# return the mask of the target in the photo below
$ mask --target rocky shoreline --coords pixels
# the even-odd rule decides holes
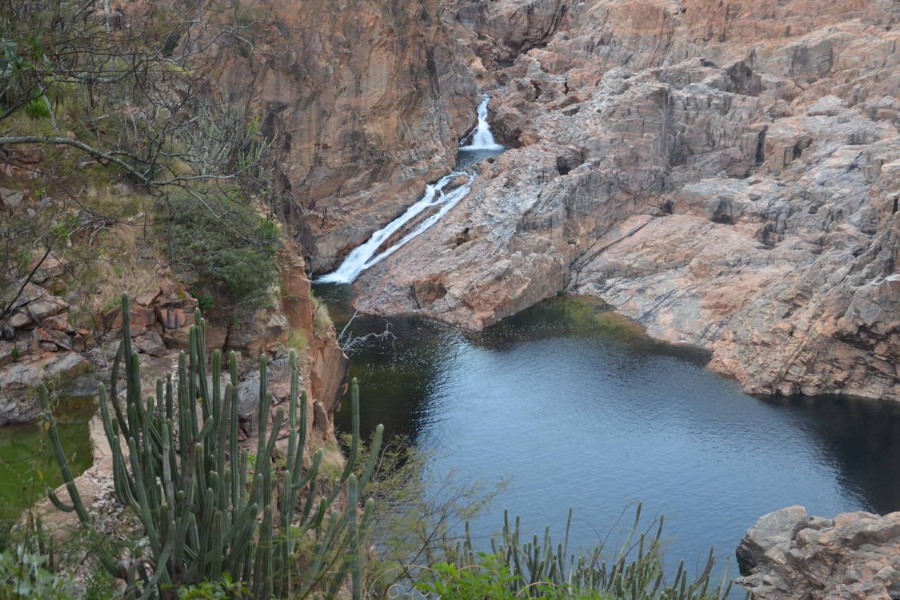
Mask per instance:
[[[900,9],[894,2],[825,3],[814,10],[801,1],[774,6],[764,2],[741,2],[725,10],[706,0],[619,3],[603,0],[577,4],[549,0],[529,2],[528,20],[506,18],[520,8],[507,1],[475,10],[460,1],[444,22],[468,25],[478,38],[468,46],[493,79],[491,123],[510,151],[482,168],[470,195],[437,226],[359,278],[359,309],[377,314],[416,312],[476,330],[559,292],[599,296],[662,341],[703,347],[713,355],[709,368],[736,378],[748,392],[767,394],[840,394],[900,400],[900,323],[897,299],[900,222],[897,215],[900,106],[896,25]]]
[[[863,512],[845,513],[830,519],[808,515],[806,509],[800,506],[792,506],[764,516],[748,531],[737,550],[738,563],[743,576],[736,581],[745,587],[755,600],[889,600],[900,597],[900,511],[881,516]]]

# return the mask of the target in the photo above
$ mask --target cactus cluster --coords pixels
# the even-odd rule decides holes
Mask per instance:
[[[542,540],[535,534],[531,541],[522,541],[519,517],[511,525],[508,512],[504,512],[504,524],[501,537],[491,539],[492,554],[508,569],[510,577],[505,579],[515,597],[613,598],[620,600],[726,600],[731,592],[731,582],[725,577],[719,585],[712,582],[712,570],[715,560],[711,549],[703,572],[691,579],[682,560],[673,578],[667,579],[661,555],[661,539],[664,520],[660,516],[654,530],[640,531],[641,508],[640,503],[636,510],[634,522],[620,550],[607,559],[602,543],[586,554],[571,555],[567,551],[573,513],[570,508],[563,543],[554,544],[548,526]],[[466,567],[479,567],[483,555],[476,553],[467,523],[464,540],[451,545],[445,543],[444,550],[448,563]]]
[[[373,509],[373,501],[368,499],[361,516],[358,512],[360,494],[374,470],[383,429],[378,427],[368,462],[357,469],[359,442],[358,385],[352,382],[353,431],[350,452],[338,481],[321,486],[322,449],[306,456],[308,422],[306,394],[300,394],[296,354],[290,354],[291,388],[285,435],[285,414],[280,407],[270,421],[265,357],[260,358],[259,432],[254,459],[238,442],[237,375],[235,355],[231,353],[225,375],[218,350],[207,364],[205,325],[199,313],[190,332],[188,352],[180,354],[176,379],[157,380],[155,394],[142,399],[140,365],[130,341],[129,299],[123,295],[123,338],[112,372],[110,388],[100,387],[100,407],[105,433],[113,453],[115,496],[134,512],[148,541],[150,556],[128,562],[125,575],[130,597],[173,597],[180,586],[229,577],[244,584],[250,599],[317,596],[334,597],[350,580],[353,598],[362,596],[362,538]],[[51,500],[61,510],[76,511],[80,520],[89,527],[92,519],[83,505],[51,419],[49,434],[72,504],[67,504],[50,491]],[[118,371],[124,362],[125,383],[124,403],[117,390]],[[115,576],[122,576],[122,562],[108,560],[106,566]],[[46,390],[41,393],[46,408]]]

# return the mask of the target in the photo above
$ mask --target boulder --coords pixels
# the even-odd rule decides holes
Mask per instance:
[[[91,367],[87,360],[76,352],[50,352],[34,360],[22,359],[6,366],[0,372],[0,424],[30,422],[38,416],[40,408],[35,388],[43,382],[52,385],[61,385],[89,371]]]
[[[25,196],[25,192],[20,190],[13,190],[6,188],[0,188],[0,205],[4,206],[10,209],[17,209],[21,204]]]
[[[843,513],[831,519],[808,516],[804,507],[794,506],[763,516],[744,536],[737,551],[738,563],[743,576],[736,581],[750,591],[754,600],[844,600],[848,599],[871,600],[889,600],[900,597],[900,511],[882,516],[865,512]]]
[[[159,332],[155,329],[148,329],[141,334],[135,337],[133,343],[138,352],[158,357],[166,354],[167,350],[163,339]]]
[[[20,310],[11,314],[5,325],[14,330],[27,330],[33,328],[34,322],[32,318],[24,310]]]
[[[68,333],[73,331],[69,323],[69,317],[68,312],[66,312],[56,316],[46,318],[41,322],[41,326],[45,329],[61,332]]]
[[[31,322],[40,324],[46,318],[62,314],[68,310],[69,306],[65,300],[54,295],[43,287],[29,282],[24,288],[16,304],[15,312],[26,316]],[[24,322],[23,318],[18,322]],[[11,325],[17,327],[19,325]]]
[[[246,374],[242,380],[237,384],[237,410],[239,417],[241,427],[248,436],[253,437],[258,433],[259,427],[258,410],[259,412],[259,395],[260,373],[257,369]]]
[[[805,508],[801,506],[793,506],[762,516],[752,528],[747,531],[736,551],[738,565],[742,575],[749,575],[754,565],[760,564],[770,551],[774,554],[783,550],[797,532],[809,524],[809,516]]]

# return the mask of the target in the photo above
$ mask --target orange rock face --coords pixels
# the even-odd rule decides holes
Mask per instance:
[[[258,110],[261,133],[276,145],[281,167],[276,175],[281,215],[294,228],[315,271],[324,271],[414,199],[426,181],[434,180],[453,165],[457,141],[474,122],[476,86],[463,57],[471,58],[462,41],[452,36],[438,1],[353,3],[324,1],[269,0],[259,4],[253,36],[260,44],[249,57],[224,48],[216,77],[222,90],[253,90],[250,104]]]

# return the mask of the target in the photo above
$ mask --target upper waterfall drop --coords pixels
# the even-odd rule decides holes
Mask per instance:
[[[477,109],[477,127],[463,140],[471,138],[471,143],[468,145],[461,145],[460,151],[496,151],[505,150],[504,146],[497,143],[494,138],[488,120],[488,110],[489,96],[485,94]]]
[[[316,279],[314,283],[351,284],[363,271],[382,261],[429,228],[468,195],[476,176],[473,172],[466,172],[470,166],[484,158],[498,155],[505,150],[505,146],[496,143],[487,120],[489,96],[485,95],[477,109],[478,125],[462,141],[471,138],[471,144],[459,146],[456,170],[427,186],[422,197],[398,217],[373,234],[367,241],[352,250],[337,269]],[[386,247],[393,236],[402,236],[398,240]],[[409,230],[404,233],[403,228],[409,226]]]

